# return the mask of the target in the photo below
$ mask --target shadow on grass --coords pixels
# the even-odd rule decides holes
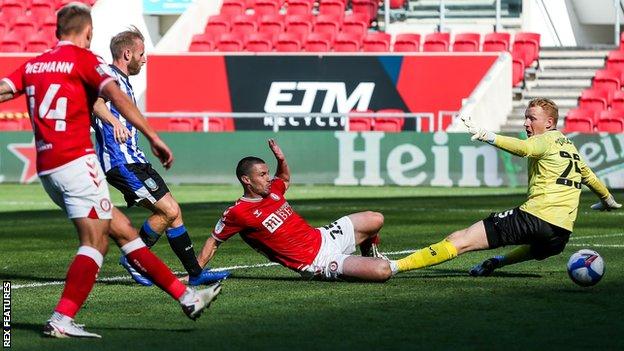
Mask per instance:
[[[104,330],[127,331],[157,331],[171,333],[190,333],[196,330],[191,328],[177,329],[173,329],[169,327],[157,328],[145,327],[147,328],[135,327],[123,327],[125,326],[115,327],[98,326],[95,324],[89,326],[89,330]],[[39,334],[41,338],[48,338],[42,334],[44,322],[40,323],[23,323],[17,322],[11,324],[12,328],[17,330],[28,331],[33,332]]]

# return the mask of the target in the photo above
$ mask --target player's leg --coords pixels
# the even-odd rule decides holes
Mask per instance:
[[[348,279],[350,278],[360,280],[378,282],[382,282],[386,281],[392,277],[392,273],[391,266],[389,261],[381,258],[352,256],[348,256],[344,261],[343,264],[341,277]]]
[[[483,221],[480,221],[467,228],[456,231],[451,234],[441,241],[421,249],[406,257],[396,261],[396,266],[392,263],[394,273],[402,272],[432,266],[445,262],[452,259],[465,252],[489,248],[485,228]]]
[[[182,304],[184,312],[192,319],[196,319],[204,308],[208,307],[211,301],[216,298],[220,290],[220,285],[216,284],[206,289],[198,291],[188,288],[182,283],[177,278],[165,264],[154,254],[148,248],[139,236],[137,230],[132,226],[130,221],[122,212],[113,207],[113,218],[111,224],[110,233],[113,238],[133,267],[142,274],[148,277],[160,288]]]
[[[349,214],[348,216],[353,225],[356,245],[359,245],[362,256],[372,256],[381,255],[378,251],[378,246],[380,242],[379,233],[384,223],[384,217],[380,212],[367,211]]]

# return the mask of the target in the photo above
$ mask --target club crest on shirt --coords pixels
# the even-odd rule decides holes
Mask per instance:
[[[270,196],[273,200],[278,201],[279,201],[280,197],[276,194],[272,193],[270,193]]]
[[[259,210],[255,210],[253,213],[253,215],[257,218],[261,216],[262,215],[262,211]]]
[[[155,181],[151,178],[147,178],[144,182],[144,183],[151,191],[155,191],[159,188]]]

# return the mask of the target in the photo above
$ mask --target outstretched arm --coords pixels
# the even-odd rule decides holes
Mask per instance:
[[[4,80],[0,80],[0,103],[6,101],[13,99],[15,95],[12,89],[9,84],[5,81]]]
[[[287,190],[289,186],[290,177],[290,173],[288,165],[285,156],[282,151],[280,147],[279,147],[274,139],[269,139],[268,142],[269,146],[275,157],[277,161],[277,167],[275,177],[283,180],[285,184]]]
[[[166,169],[170,168],[174,160],[173,154],[169,148],[160,138],[147,122],[134,104],[125,93],[122,92],[114,81],[111,81],[102,88],[101,95],[105,97],[111,101],[125,118],[136,128],[141,131],[150,143],[152,151]]]
[[[113,127],[114,137],[116,142],[120,144],[126,142],[131,136],[130,132],[110,111],[102,98],[98,98],[94,106],[94,114],[97,118]]]
[[[614,209],[618,209],[622,207],[622,205],[616,202],[613,196],[609,192],[607,188],[599,179],[591,169],[583,162],[582,162],[580,167],[581,171],[582,180],[581,182],[587,186],[595,194],[600,198],[600,202],[594,204],[590,207],[595,210],[605,211],[610,211]]]
[[[203,268],[209,263],[216,253],[217,249],[220,244],[214,237],[210,236],[206,241],[197,259],[199,264]]]

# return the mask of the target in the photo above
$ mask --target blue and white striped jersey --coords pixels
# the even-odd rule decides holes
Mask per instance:
[[[118,144],[115,140],[112,126],[96,118],[95,120],[96,142],[96,152],[103,168],[107,173],[110,169],[123,164],[142,163],[149,163],[144,154],[139,148],[138,143],[138,131],[130,122],[125,119],[113,104],[110,101],[106,103],[113,115],[130,131],[132,136],[123,144]],[[126,93],[136,105],[136,102],[132,86],[129,81],[129,77],[116,67],[111,65],[113,76],[117,81],[121,90]]]

